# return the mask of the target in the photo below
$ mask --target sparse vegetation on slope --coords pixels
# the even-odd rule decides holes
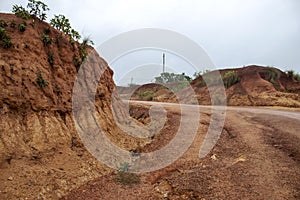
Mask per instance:
[[[47,52],[48,60],[48,61],[51,67],[53,67],[54,63],[53,53],[49,51]]]
[[[74,55],[80,59],[79,50],[79,42],[75,41],[73,46],[69,44],[68,36],[32,15],[20,7],[15,7],[19,17],[13,14],[1,13],[0,41],[0,53],[1,57],[0,64],[0,83],[3,87],[0,91],[1,101],[0,99],[1,121],[7,122],[0,124],[0,169],[2,178],[0,186],[0,199],[59,199],[69,191],[95,178],[106,174],[110,169],[100,164],[89,154],[78,139],[77,146],[74,146],[73,138],[79,138],[72,120],[72,88],[74,84],[76,75],[76,69],[72,61]],[[103,75],[104,81],[99,82],[98,89],[102,96],[96,99],[95,105],[100,118],[108,125],[112,141],[118,144],[117,138],[121,131],[115,129],[116,125],[110,125],[114,118],[109,106],[114,86],[111,71],[104,60],[96,53],[92,55],[94,68],[101,67],[105,71]],[[127,137],[127,142],[123,147],[129,149],[133,143],[131,138]],[[82,45],[86,48],[86,56],[93,48],[87,45],[91,44],[87,42]],[[24,22],[28,23],[24,30],[22,26]],[[51,165],[41,163],[42,159]],[[87,79],[93,78],[87,75]],[[73,32],[73,37],[77,34]]]
[[[9,25],[7,23],[4,19],[0,18],[0,19],[0,27],[4,28],[5,27]]]
[[[24,32],[26,30],[27,24],[28,23],[25,22],[18,24],[18,29],[20,32]]]
[[[119,171],[114,179],[115,181],[125,185],[129,185],[136,184],[140,183],[140,177],[136,174],[128,172],[129,168],[129,163],[125,162],[124,163],[120,163]]]
[[[218,93],[222,88],[222,84],[224,84],[226,92],[228,105],[241,106],[270,106],[274,105],[278,106],[295,107],[300,107],[300,91],[299,76],[294,72],[288,72],[284,73],[278,69],[269,67],[256,66],[255,65],[234,69],[227,69],[205,73],[199,72],[195,74],[196,78],[190,84],[195,92],[198,102],[190,101],[192,93],[189,93],[185,86],[177,91],[185,97],[184,102],[193,104],[199,102],[200,104],[209,105],[212,103],[210,92],[212,91],[216,91],[213,100],[215,104],[223,104],[223,99],[218,97]],[[176,95],[167,89],[157,90],[155,85],[147,84],[147,87],[140,87],[132,96],[132,100],[146,100],[170,102],[177,102]],[[121,93],[125,97],[127,93]],[[176,85],[169,87],[173,89]],[[211,91],[207,88],[211,86]]]
[[[273,84],[274,84],[279,80],[280,76],[280,74],[279,74],[277,69],[273,67],[266,67],[265,70],[268,74],[269,75],[268,80]]]
[[[297,72],[296,74],[294,70],[289,70],[285,72],[289,78],[294,79],[297,81],[300,81],[300,76]]]
[[[190,77],[185,75],[184,73],[180,74],[171,73],[167,72],[163,72],[165,73],[161,73],[160,75],[161,76],[155,77],[155,83],[165,84],[168,83],[185,82],[190,82],[191,80],[191,78]]]
[[[12,44],[11,39],[7,34],[7,32],[4,28],[0,27],[0,47],[4,48],[2,49],[7,49],[13,46],[13,42]]]
[[[233,85],[234,85],[239,82],[240,79],[239,78],[236,72],[237,71],[232,70],[231,71],[225,72],[223,76],[222,77],[224,84],[225,87],[228,88],[232,86]]]
[[[51,36],[49,36],[44,33],[43,33],[41,37],[41,39],[43,42],[45,46],[47,46],[51,44],[53,39],[51,38],[49,37]]]
[[[36,82],[41,88],[45,88],[44,87],[48,86],[49,82],[44,79],[43,79],[41,71],[39,71],[36,73],[37,79],[36,77]]]

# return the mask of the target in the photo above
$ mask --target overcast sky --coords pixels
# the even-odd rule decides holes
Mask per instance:
[[[85,36],[91,36],[96,46],[114,36],[126,31],[143,28],[159,28],[172,30],[185,35],[202,46],[218,68],[233,67],[251,64],[269,65],[279,68],[283,70],[290,69],[300,72],[300,0],[209,0],[205,1],[195,0],[113,0],[109,1],[99,0],[48,0],[44,1],[50,8],[48,16],[48,21],[55,14],[63,14],[69,18],[73,27]],[[1,0],[0,5],[1,11],[10,12],[13,4],[21,4],[25,7],[28,1],[24,0],[7,1]],[[115,70],[118,75],[118,70],[116,66]],[[190,70],[188,74],[193,73]]]

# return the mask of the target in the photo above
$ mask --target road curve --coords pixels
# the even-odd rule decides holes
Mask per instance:
[[[258,114],[262,114],[279,116],[286,117],[298,120],[300,120],[300,112],[298,111],[286,111],[260,107],[250,107],[230,106],[207,106],[199,105],[185,104],[169,103],[163,102],[143,101],[133,101],[131,100],[128,102],[133,103],[137,103],[151,105],[171,106],[178,107],[178,106],[189,107],[193,107],[203,109],[211,109],[229,111],[244,112],[248,112]]]
[[[248,107],[233,107],[186,105],[181,105],[172,103],[129,101],[131,103],[162,106],[171,111],[165,129],[144,150],[154,150],[162,144],[171,140],[172,133],[176,131],[176,123],[179,111],[178,106],[196,108],[192,111],[200,109],[202,116],[197,134],[194,141],[188,150],[176,162],[165,168],[149,173],[141,174],[141,183],[127,188],[113,180],[117,175],[102,177],[72,192],[62,199],[68,200],[77,199],[148,199],[153,200],[162,199],[231,199],[235,200],[242,199],[289,199],[296,200],[300,199],[300,112],[294,111],[277,110],[268,108]],[[211,117],[212,109],[217,110],[224,115],[226,110],[226,118],[222,133],[214,147],[206,157],[199,159],[199,150],[205,139]]]

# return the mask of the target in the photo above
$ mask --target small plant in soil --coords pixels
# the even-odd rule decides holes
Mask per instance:
[[[0,27],[4,28],[5,27],[9,25],[7,23],[4,19],[0,18],[0,19]]]
[[[140,182],[140,178],[137,174],[131,173],[128,172],[129,168],[129,163],[125,162],[121,163],[120,164],[119,171],[114,179],[115,181],[125,185],[139,184]]]
[[[17,27],[16,26],[16,24],[14,20],[13,19],[10,23],[10,27],[13,28]]]
[[[75,45],[75,40],[74,39],[70,37],[69,40],[69,42],[72,46],[74,51]]]
[[[120,172],[120,170],[114,179],[115,181],[125,185],[129,185],[138,184],[140,183],[140,178],[137,174],[126,172]]]
[[[122,172],[128,172],[129,168],[129,163],[127,162],[122,162],[124,163],[120,163],[119,171]]]
[[[46,35],[50,34],[51,31],[49,27],[45,27],[44,30],[44,34],[46,34]]]
[[[297,72],[294,76],[294,78],[296,81],[300,81],[300,76]]]
[[[37,78],[36,79],[36,83],[42,88],[46,87],[46,85],[47,87],[49,83],[45,80],[43,79],[41,71],[38,71],[36,74]]]
[[[71,29],[71,37],[76,40],[77,40],[81,39],[81,35],[76,31],[73,29]]]
[[[51,67],[53,67],[54,63],[53,53],[52,52],[48,52],[47,54],[48,58],[48,61]]]
[[[82,61],[84,61],[86,58],[88,54],[87,49],[88,45],[94,45],[93,41],[88,37],[86,37],[82,40],[84,41],[79,45],[78,50],[79,48],[79,54]]]
[[[285,72],[288,77],[297,81],[300,81],[300,75],[293,70],[289,70]]]
[[[78,57],[74,55],[73,58],[73,62],[77,70],[78,70],[82,63],[81,59]]]
[[[11,39],[7,34],[6,30],[4,28],[0,27],[0,47],[5,48],[3,49],[7,49],[13,46],[13,42],[12,44]]]
[[[20,24],[18,24],[18,29],[20,32],[24,32],[26,30],[27,24],[28,23],[24,22]]]
[[[51,44],[52,42],[52,38],[51,38],[47,35],[44,33],[43,32],[41,39],[43,42],[45,46],[47,46]]]

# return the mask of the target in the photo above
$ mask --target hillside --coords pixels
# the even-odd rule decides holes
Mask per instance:
[[[159,126],[162,121],[161,110],[155,110],[148,104],[132,103],[127,111],[118,94],[114,93],[115,85],[112,79],[113,72],[105,61],[94,51],[93,47],[79,42],[70,40],[70,36],[55,29],[48,24],[36,18],[24,20],[11,14],[0,14],[1,37],[0,44],[0,120],[0,199],[156,199],[275,199],[299,199],[300,156],[298,128],[299,112],[285,112],[273,110],[246,108],[240,112],[239,108],[228,109],[224,126],[221,135],[212,151],[204,158],[199,159],[199,151],[210,129],[211,121],[219,119],[210,108],[201,109],[201,118],[197,127],[194,138],[189,137],[192,132],[190,128],[197,124],[192,120],[199,106],[189,106],[189,112],[185,114],[186,127],[182,127],[182,112],[178,104],[162,105],[167,112],[164,127]],[[89,90],[93,84],[97,86],[96,96],[87,100],[83,105],[93,104],[94,109],[87,112],[74,112],[89,125],[91,121],[99,123],[105,135],[114,144],[123,149],[133,158],[141,158],[140,155],[162,149],[175,139],[181,126],[185,136],[194,141],[187,151],[174,162],[168,166],[152,172],[136,174],[126,173],[131,163],[119,163],[111,155],[106,158],[119,167],[119,171],[110,168],[101,163],[88,152],[75,128],[73,110],[73,94],[90,95]],[[299,106],[299,82],[277,69],[254,66],[244,68],[221,70],[222,75],[235,70],[236,77],[227,86],[228,104],[233,105],[270,105]],[[135,91],[130,88],[117,88],[126,95],[134,92],[132,98],[147,100],[177,102],[176,97],[168,89],[157,84],[147,84]],[[201,77],[191,82],[200,104],[210,104],[207,88]],[[83,78],[80,82],[88,91],[73,90],[77,73],[84,60],[84,66],[91,65],[91,70],[83,74]],[[171,156],[177,154],[185,138],[177,139],[178,145],[158,162],[164,163]],[[186,97],[185,102],[190,103],[189,93],[178,83],[167,85]],[[98,84],[95,80],[90,84],[87,80],[94,80],[94,71],[103,72]],[[89,135],[98,142],[98,129]],[[154,165],[141,159],[141,166]],[[144,138],[135,138],[141,134],[149,134]],[[100,155],[107,152],[97,149]],[[134,122],[146,129],[139,129]],[[122,129],[123,124],[127,124],[126,129]],[[88,52],[90,57],[84,57]],[[130,115],[134,118],[128,121]]]
[[[230,83],[229,85],[225,86],[227,99],[227,105],[234,106],[275,106],[296,107],[300,107],[300,82],[293,77],[291,77],[286,73],[276,68],[257,66],[254,65],[241,68],[219,70],[225,85],[227,84],[224,78],[226,73],[231,75],[227,77],[234,79],[234,83]],[[138,100],[145,100],[169,102],[177,102],[178,100],[173,92],[157,84],[147,84],[140,87],[135,91],[131,97],[131,99]],[[194,91],[198,102],[190,102],[191,94],[184,89],[177,91],[177,93],[185,97],[184,102],[193,104],[198,103],[201,105],[207,105],[211,104],[210,95],[205,82],[202,76],[200,76],[193,80],[190,84]],[[177,85],[170,85],[169,83],[168,87],[177,90]],[[203,75],[209,77],[212,72]],[[214,89],[217,91],[219,89],[217,85]],[[126,90],[123,89],[119,92],[126,91]],[[124,93],[123,96],[127,96]]]
[[[0,168],[1,172],[0,183],[0,199],[58,199],[71,190],[95,178],[113,171],[93,158],[84,147],[75,129],[72,113],[72,91],[77,71],[80,66],[80,43],[76,42],[72,44],[68,36],[52,27],[47,23],[36,18],[24,20],[12,14],[0,14],[2,28],[11,39],[13,46],[0,48],[0,83],[1,87],[0,96],[0,110],[1,114],[0,135]],[[112,95],[115,86],[112,77],[113,73],[104,60],[97,54],[93,54],[93,67],[105,70],[98,85],[95,106],[98,119],[109,138],[114,142],[125,149],[133,149],[146,141],[141,139],[137,141],[123,133],[116,125],[112,112],[111,99],[118,100],[118,95]],[[122,103],[116,103],[119,118],[126,116]],[[25,30],[20,30],[18,25],[26,23]],[[91,46],[86,46],[86,52],[94,51]],[[86,75],[85,79],[91,79],[90,75]]]

